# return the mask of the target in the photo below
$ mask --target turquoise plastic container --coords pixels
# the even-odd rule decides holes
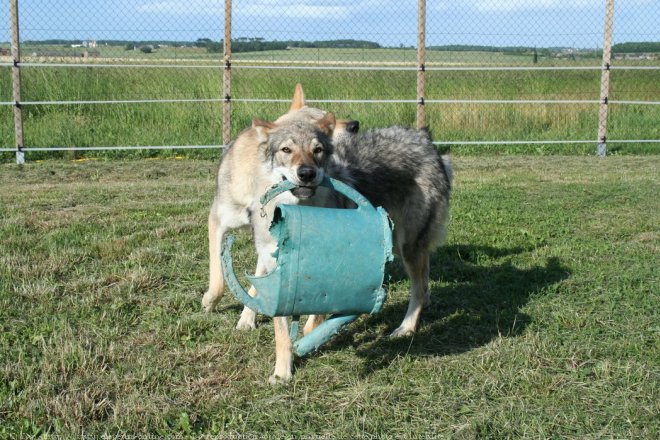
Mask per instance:
[[[315,330],[293,344],[297,354],[303,355],[324,343],[342,327],[355,319],[359,314],[380,312],[386,294],[383,287],[385,264],[392,259],[392,225],[384,209],[373,207],[367,199],[348,185],[327,177],[321,185],[339,192],[355,202],[357,209],[335,209],[283,204],[276,206],[270,232],[278,246],[274,256],[277,262],[276,269],[263,276],[246,276],[257,290],[257,296],[251,297],[239,282],[233,270],[231,256],[231,246],[235,237],[228,237],[222,253],[222,262],[227,283],[238,300],[253,310],[268,316],[295,316],[314,314],[334,315]],[[278,194],[296,187],[287,180],[270,189],[261,199],[263,206]]]

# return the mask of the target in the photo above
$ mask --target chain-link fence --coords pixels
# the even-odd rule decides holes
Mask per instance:
[[[643,0],[550,0],[382,1],[362,0],[303,1],[261,0],[140,0],[136,1],[0,0],[0,150],[21,160],[26,152],[35,158],[57,151],[113,150],[134,148],[144,154],[160,154],[157,150],[174,149],[174,153],[213,155],[255,117],[272,120],[287,110],[295,83],[302,82],[309,104],[335,112],[339,117],[359,119],[365,128],[395,124],[430,127],[439,147],[456,151],[488,150],[592,153],[597,151],[648,152],[658,149],[660,134],[660,3]]]

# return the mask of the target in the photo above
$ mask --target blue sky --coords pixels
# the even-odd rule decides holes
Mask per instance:
[[[599,47],[602,43],[604,0],[427,0],[427,45],[458,44],[474,44],[508,46],[560,46]],[[223,34],[224,0],[20,0],[22,39],[64,38],[68,39],[193,40],[200,38],[221,39]],[[281,40],[315,40],[349,38],[376,41],[387,46],[416,45],[417,0],[233,0],[233,37],[258,37]],[[660,0],[615,0],[615,42],[634,41],[660,41]],[[0,42],[9,40],[9,2],[0,0]]]

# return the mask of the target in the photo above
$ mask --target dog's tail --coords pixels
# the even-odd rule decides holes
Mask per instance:
[[[451,189],[453,185],[453,170],[451,160],[449,156],[450,155],[441,155],[441,162],[445,172],[449,184],[449,188]]]

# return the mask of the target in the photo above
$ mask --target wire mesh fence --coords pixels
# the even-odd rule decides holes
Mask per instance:
[[[440,148],[469,152],[474,150],[594,153],[598,143],[609,151],[636,152],[657,151],[660,132],[660,6],[657,2],[596,0],[534,2],[530,0],[407,1],[337,0],[330,1],[216,0],[142,0],[138,1],[0,0],[0,148],[7,159],[20,150],[35,158],[51,154],[48,150],[104,149],[109,156],[122,147],[141,148],[144,155],[162,154],[157,149],[178,148],[187,154],[214,155],[255,117],[272,120],[287,110],[295,82],[301,82],[311,105],[334,111],[339,117],[359,119],[366,128],[395,124],[430,127]]]

